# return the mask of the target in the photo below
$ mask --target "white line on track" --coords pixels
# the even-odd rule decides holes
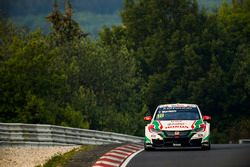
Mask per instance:
[[[131,159],[144,150],[145,149],[142,149],[138,151],[129,156],[120,167],[126,167],[128,163],[129,163]]]

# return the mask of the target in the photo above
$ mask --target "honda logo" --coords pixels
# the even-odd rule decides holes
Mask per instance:
[[[173,134],[178,135],[180,135],[180,133],[181,132],[177,131]]]

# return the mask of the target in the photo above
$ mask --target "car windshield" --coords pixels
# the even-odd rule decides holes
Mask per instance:
[[[200,119],[200,117],[198,109],[195,107],[159,107],[156,114],[155,119],[156,120],[196,120]]]

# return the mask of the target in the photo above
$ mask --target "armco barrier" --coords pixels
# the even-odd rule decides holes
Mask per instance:
[[[52,125],[36,124],[9,123],[0,123],[0,146],[9,145],[38,145],[49,146],[54,145],[59,146],[72,145],[76,145],[91,144],[98,145],[116,143],[131,142],[135,143],[139,143],[143,142],[143,138],[134,136],[116,133],[111,132],[107,132],[92,130],[75,128],[65,127]]]
[[[239,144],[250,144],[250,139],[239,139]]]

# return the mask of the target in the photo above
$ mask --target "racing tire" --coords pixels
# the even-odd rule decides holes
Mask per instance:
[[[155,148],[148,147],[144,147],[144,150],[147,151],[153,151],[154,149]]]
[[[155,149],[152,147],[147,147],[145,143],[144,144],[144,150],[147,151],[153,151]]]
[[[206,145],[202,145],[201,149],[205,151],[208,150],[212,149],[211,148],[211,144],[209,140],[208,146]]]

